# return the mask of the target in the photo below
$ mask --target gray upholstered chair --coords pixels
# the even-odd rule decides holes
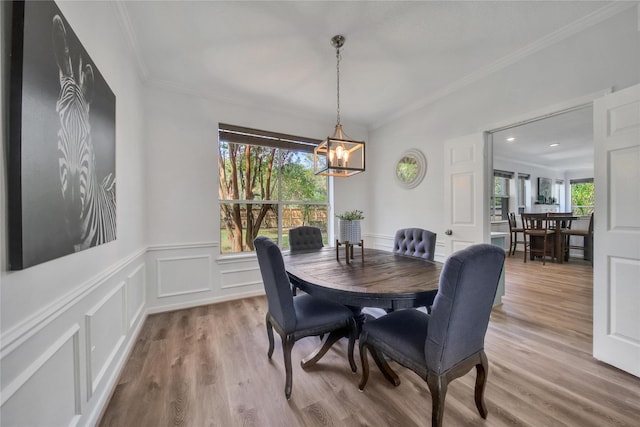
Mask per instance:
[[[300,226],[289,230],[289,243],[291,252],[297,252],[318,250],[323,248],[323,242],[322,233],[319,228],[310,226]],[[292,289],[293,295],[297,295],[297,288],[294,282],[292,283]]]
[[[305,226],[301,226],[289,230],[289,243],[291,251],[302,251],[315,250],[323,248],[323,240],[321,231],[318,227]]]
[[[286,376],[285,387],[285,395],[288,400],[291,396],[292,384],[292,376],[291,353],[294,343],[301,338],[320,335],[344,328],[349,337],[348,352],[349,361],[352,371],[356,373],[356,366],[353,355],[354,345],[357,334],[357,327],[352,311],[340,304],[330,301],[315,298],[310,295],[293,296],[280,249],[273,241],[266,237],[258,236],[254,242],[268,303],[268,311],[266,315],[266,325],[269,342],[268,358],[272,357],[274,349],[273,327],[281,335]],[[323,345],[320,351],[308,359],[301,362],[303,368],[310,366],[322,357],[329,348]]]
[[[430,315],[414,309],[399,310],[364,324],[360,336],[360,350],[363,374],[359,387],[362,391],[368,380],[369,371],[367,355],[369,351],[387,379],[397,385],[399,381],[393,372],[388,371],[382,363],[384,355],[415,372],[427,382],[432,398],[432,425],[441,427],[448,384],[453,380],[464,375],[475,366],[477,371],[475,390],[475,404],[481,416],[486,419],[487,411],[484,401],[484,392],[487,376],[488,362],[484,349],[484,339],[495,295],[506,255],[502,248],[486,244],[478,244],[456,252],[447,259],[441,274],[438,291]]]
[[[399,254],[423,258],[432,261],[434,260],[436,239],[437,235],[430,231],[419,228],[405,228],[397,231],[395,235],[394,242],[393,252]]]

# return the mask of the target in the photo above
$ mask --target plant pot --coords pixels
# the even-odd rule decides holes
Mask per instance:
[[[361,227],[360,220],[339,220],[339,242],[342,243],[348,241],[351,243],[359,243],[361,240]]]

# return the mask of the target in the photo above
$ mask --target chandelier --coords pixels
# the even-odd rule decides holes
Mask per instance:
[[[346,177],[365,171],[365,146],[364,141],[355,141],[350,139],[343,131],[340,119],[340,62],[341,58],[340,51],[345,41],[345,37],[341,35],[336,35],[331,39],[331,43],[336,49],[337,69],[337,122],[333,135],[328,137],[314,149],[314,173],[318,175]]]

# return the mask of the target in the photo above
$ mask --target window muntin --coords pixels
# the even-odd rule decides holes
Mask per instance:
[[[326,242],[329,206],[328,177],[313,175],[313,146],[309,139],[277,134],[272,138],[268,132],[242,128],[240,133],[229,132],[221,123],[218,144],[220,231],[220,250],[223,254],[253,251],[253,240],[260,235],[268,236],[278,243],[281,248],[288,249],[288,229],[302,225],[315,225],[322,230]]]

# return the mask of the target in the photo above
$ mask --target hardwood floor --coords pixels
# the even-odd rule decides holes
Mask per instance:
[[[342,340],[313,368],[303,371],[298,362],[318,345],[317,338],[307,338],[296,343],[293,350],[293,390],[290,402],[284,398],[284,372],[280,339],[276,338],[276,347],[272,361],[267,358],[268,343],[264,323],[266,298],[252,298],[149,316],[121,375],[99,425],[106,426],[428,426],[431,418],[431,400],[426,383],[413,373],[392,363],[403,383],[395,388],[385,380],[373,364],[366,391],[359,392],[357,386],[360,376],[351,374],[346,355],[347,340]],[[490,416],[484,421],[477,413],[473,399],[475,370],[449,385],[444,420],[444,426],[640,426],[640,379],[592,359],[592,268],[588,263],[574,260],[561,265],[550,262],[543,266],[540,261],[522,263],[522,251],[514,256],[507,257],[506,292],[502,305],[494,308],[485,343],[489,366],[486,401]]]

